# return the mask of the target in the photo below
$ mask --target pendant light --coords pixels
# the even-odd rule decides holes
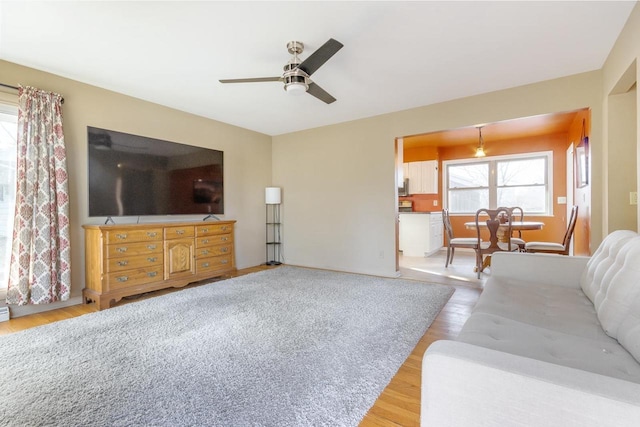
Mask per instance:
[[[475,157],[484,157],[487,155],[484,151],[484,144],[482,136],[482,126],[478,126],[479,134],[478,146],[477,146],[476,150]]]

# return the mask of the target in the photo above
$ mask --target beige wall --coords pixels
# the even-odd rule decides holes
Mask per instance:
[[[93,126],[198,146],[210,147],[224,151],[225,214],[222,218],[236,220],[236,247],[237,267],[242,268],[257,265],[264,261],[264,187],[271,185],[271,137],[244,129],[182,112],[43,72],[0,60],[0,74],[2,83],[14,85],[23,84],[60,93],[66,99],[63,107],[65,139],[67,150],[69,175],[72,254],[72,297],[79,297],[84,284],[84,248],[82,223],[103,223],[105,218],[89,218],[87,202],[87,125]],[[202,219],[203,215],[194,216],[142,217],[140,221],[181,220]],[[117,223],[134,222],[138,217],[114,218]]]
[[[283,187],[283,201],[286,255],[288,263],[292,264],[392,276],[395,272],[395,223],[396,201],[394,175],[394,138],[547,113],[592,108],[591,148],[594,158],[601,158],[602,111],[601,72],[596,71],[568,77],[356,121],[273,137],[273,183]],[[593,239],[601,240],[601,200],[593,200]],[[601,166],[593,165],[594,191],[599,194]]]
[[[604,120],[603,145],[607,154],[599,160],[607,167],[619,167],[610,160],[618,152],[627,150],[628,142],[627,138],[617,138],[619,131],[613,128],[619,124],[614,116],[618,112],[621,102],[620,95],[628,92],[640,80],[640,69],[637,65],[640,58],[640,4],[636,4],[631,14],[603,67],[603,93],[604,99],[602,112]],[[627,120],[629,127],[626,132],[629,138],[635,138],[636,156],[640,156],[640,138],[638,130],[640,126],[640,112],[637,88],[628,94],[627,103],[627,114],[634,115]],[[636,157],[636,163],[630,162],[624,166],[626,170],[608,174],[609,180],[606,188],[629,188],[630,177],[635,177],[635,188],[638,189],[640,184],[640,176],[637,172],[637,166],[640,162]],[[610,223],[609,218],[617,216],[612,210],[621,209],[627,211],[628,195],[617,203],[615,194],[604,191],[601,199],[609,201],[605,206],[603,217],[604,224],[608,229]],[[636,227],[640,222],[640,211],[636,208]],[[619,222],[615,221],[611,226],[616,227]]]
[[[608,139],[616,147],[608,152],[607,171],[608,180],[605,194],[607,211],[607,219],[606,223],[608,232],[624,229],[638,230],[637,207],[630,204],[630,192],[637,191],[637,184],[635,179],[629,179],[637,176],[637,150],[636,121],[637,93],[635,89],[622,94],[610,95],[608,99]]]

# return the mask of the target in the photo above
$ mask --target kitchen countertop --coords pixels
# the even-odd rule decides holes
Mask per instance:
[[[399,212],[399,214],[428,214],[441,213],[441,211],[422,212],[417,212],[413,211],[415,212]]]

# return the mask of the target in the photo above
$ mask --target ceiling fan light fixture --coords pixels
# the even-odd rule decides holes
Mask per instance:
[[[309,87],[304,76],[298,75],[292,75],[290,76],[285,76],[285,83],[284,88],[287,93],[294,95],[299,95],[307,92]]]

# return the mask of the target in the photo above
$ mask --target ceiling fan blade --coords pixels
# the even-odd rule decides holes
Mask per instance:
[[[282,81],[282,77],[261,77],[259,78],[255,78],[233,79],[222,79],[218,81],[221,83],[239,83],[262,82],[278,82]]]
[[[309,84],[307,92],[308,93],[317,98],[328,104],[333,103],[336,99],[319,86],[313,82]]]
[[[306,73],[310,76],[343,47],[343,44],[331,38],[323,45],[312,54],[299,65],[298,68]]]

